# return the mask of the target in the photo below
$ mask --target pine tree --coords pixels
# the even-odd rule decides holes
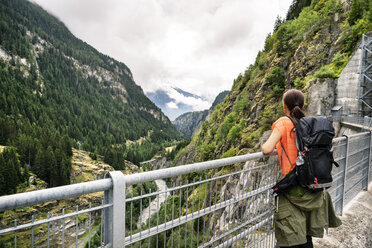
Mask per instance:
[[[3,155],[5,166],[4,171],[2,171],[4,177],[7,182],[7,193],[10,194],[15,193],[17,185],[21,182],[22,174],[21,175],[20,165],[14,148],[5,148],[2,155]]]
[[[3,195],[8,193],[8,186],[6,178],[7,175],[4,173],[6,170],[5,162],[3,156],[1,152],[0,155],[0,171],[3,173],[0,173],[0,195]]]
[[[62,160],[62,165],[61,163],[62,171],[62,175],[61,173],[62,179],[61,185],[65,185],[70,184],[70,180],[71,166],[71,162],[69,158],[65,156],[64,156]]]
[[[34,163],[35,156],[36,152],[36,146],[33,138],[32,137],[25,134],[21,134],[18,136],[17,143],[17,151],[20,156],[20,160],[21,164],[33,165]]]
[[[50,187],[53,187],[57,185],[58,177],[58,171],[55,156],[53,150],[51,146],[48,146],[45,157],[44,166],[45,169],[44,170],[50,172],[47,174],[47,178],[45,179],[48,183]]]
[[[46,153],[45,150],[41,148],[39,148],[36,155],[35,160],[35,166],[34,171],[37,176],[44,180],[46,180],[47,176],[47,172],[45,167],[46,161],[45,163],[46,159],[45,157]]]
[[[298,17],[304,7],[308,6],[311,4],[311,0],[293,0],[293,1],[288,10],[286,17],[286,21],[291,20]]]
[[[65,134],[62,138],[62,148],[65,153],[70,157],[73,155],[72,150],[72,146],[70,138],[66,135]]]
[[[279,27],[283,22],[283,21],[279,15],[278,15],[275,22],[274,26],[273,33],[277,31]]]

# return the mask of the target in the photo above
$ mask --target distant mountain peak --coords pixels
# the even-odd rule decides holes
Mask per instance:
[[[208,109],[201,111],[188,112],[181,115],[176,118],[172,123],[176,126],[177,130],[181,132],[185,137],[191,137],[200,130],[202,125],[205,120],[209,119],[210,115],[218,104],[221,103],[229,92],[230,91],[224,91],[220,93],[219,93],[215,99],[211,107]]]
[[[147,97],[152,101],[168,116],[170,120],[174,120],[177,117],[184,113],[207,109],[210,107],[210,103],[208,101],[205,97],[194,94],[181,89],[177,87],[170,87],[165,89],[159,89],[155,91],[146,93]]]

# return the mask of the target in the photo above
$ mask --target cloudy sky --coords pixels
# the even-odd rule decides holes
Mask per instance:
[[[276,17],[285,15],[292,0],[105,0],[33,0],[61,20],[72,32],[76,36],[94,47],[101,52],[125,63],[131,70],[137,83],[147,92],[155,91],[160,88],[166,90],[172,87],[178,87],[184,90],[205,97],[211,105],[215,95],[224,90],[230,90],[234,79],[253,62],[258,51],[262,49],[265,37],[272,30]],[[194,106],[196,111],[200,108],[205,108],[205,102],[203,107]]]

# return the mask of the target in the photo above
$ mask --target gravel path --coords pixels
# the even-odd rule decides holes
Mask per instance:
[[[139,229],[141,225],[141,221],[142,219],[142,224],[145,223],[146,223],[147,219],[154,213],[156,213],[158,209],[157,208],[159,203],[159,209],[162,202],[163,203],[170,194],[168,191],[167,193],[159,194],[150,204],[150,206],[143,210],[139,218],[139,220],[137,224],[137,226]],[[164,191],[168,189],[164,180],[155,180],[155,182],[158,188],[158,191]]]
[[[343,223],[342,226],[335,229],[329,229],[329,233],[322,239],[318,239],[314,238],[314,247],[319,248],[372,248],[372,183],[370,183],[368,191],[362,191],[345,207],[343,216],[340,217]]]

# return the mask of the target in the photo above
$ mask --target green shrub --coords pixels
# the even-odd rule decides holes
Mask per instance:
[[[300,14],[299,17],[286,23],[287,25],[288,32],[293,33],[293,35],[301,36],[299,35],[301,35],[308,30],[311,26],[320,21],[320,18],[319,13],[313,10],[309,7],[305,7]]]
[[[266,52],[270,51],[273,48],[274,40],[272,37],[271,33],[270,32],[266,37],[265,41],[264,50]]]
[[[233,127],[236,120],[237,116],[236,112],[233,112],[229,114],[224,118],[224,120],[221,125],[217,132],[216,136],[217,140],[224,140],[224,139],[228,133],[231,128]]]
[[[274,95],[278,96],[282,95],[285,89],[285,76],[284,69],[278,66],[275,66],[266,77],[266,82],[269,86],[269,88],[273,89]]]
[[[302,89],[304,86],[304,81],[300,79],[302,78],[298,77],[297,77],[294,82],[294,85],[296,89]]]
[[[291,34],[288,28],[288,25],[281,25],[275,34],[276,34],[276,50],[279,55],[282,55],[288,50],[289,46],[289,41],[292,35]]]
[[[322,66],[319,70],[314,73],[314,76],[317,78],[337,78],[340,76],[328,65],[324,65],[326,66]]]
[[[204,161],[206,161],[214,158],[214,153],[216,146],[217,145],[213,142],[214,143],[207,143],[203,144],[200,150],[201,154],[201,159]]]
[[[231,148],[222,154],[221,158],[225,158],[232,157],[236,155],[236,150],[234,146],[231,147]]]
[[[347,62],[348,62],[348,57],[344,54],[339,53],[341,52],[337,52],[335,56],[333,57],[332,62],[337,68],[344,67]]]
[[[349,60],[349,58],[346,54],[338,52],[337,52],[335,56],[333,57],[332,62],[330,65],[334,72],[339,75],[347,64]]]
[[[239,124],[236,125],[230,129],[230,130],[227,137],[228,139],[229,140],[233,142],[240,136],[240,133],[242,129],[242,126]]]
[[[247,91],[245,91],[241,93],[238,99],[239,99],[237,105],[236,103],[237,108],[239,111],[243,111],[249,107],[249,95]]]
[[[97,160],[97,156],[96,153],[92,152],[94,153],[89,153],[90,158],[93,160]]]

